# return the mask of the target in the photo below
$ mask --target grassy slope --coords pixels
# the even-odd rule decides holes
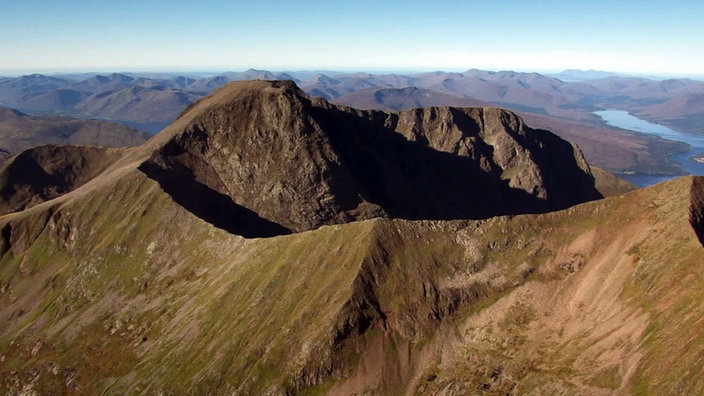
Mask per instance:
[[[33,389],[45,394],[75,391],[85,394],[108,393],[281,393],[285,391],[345,393],[371,391],[433,393],[493,392],[592,393],[685,393],[704,388],[701,377],[704,309],[701,247],[689,223],[691,178],[545,215],[494,219],[477,222],[421,222],[376,220],[322,228],[316,231],[266,239],[245,240],[209,226],[173,203],[154,182],[135,172],[46,212],[51,201],[19,215],[5,216],[0,223],[9,223],[12,247],[0,260],[0,379],[10,393]]]
[[[36,388],[51,393],[66,385],[61,373],[77,371],[82,392],[91,393],[108,388],[117,392],[170,390],[207,388],[224,390],[240,384],[245,391],[257,389],[261,384],[248,385],[244,379],[266,374],[275,384],[286,385],[286,375],[300,371],[320,342],[329,337],[339,309],[349,295],[359,267],[369,224],[360,224],[333,232],[325,229],[287,239],[276,238],[252,241],[232,236],[199,221],[169,201],[152,182],[137,174],[101,191],[99,196],[63,208],[54,215],[27,251],[7,253],[2,260],[3,308],[2,350],[7,359],[1,369],[6,382],[16,377],[25,384],[30,379],[32,368],[51,370],[47,365],[60,367],[58,375],[40,375]],[[288,349],[291,334],[304,347],[293,355]],[[319,248],[322,243],[338,247],[333,253]],[[281,360],[291,362],[291,368],[280,367]],[[19,368],[21,374],[10,376],[10,371]],[[34,345],[41,345],[33,356]]]
[[[430,371],[417,378],[416,390],[424,393],[447,392],[474,389],[478,392],[533,394],[630,394],[681,394],[695,392],[704,385],[697,374],[702,368],[701,346],[704,342],[702,317],[704,304],[701,294],[704,279],[701,275],[702,248],[689,223],[689,185],[693,179],[681,179],[672,183],[542,216],[521,216],[503,220],[486,241],[508,248],[495,250],[486,257],[498,263],[519,263],[537,255],[544,256],[542,264],[528,281],[477,314],[469,316],[453,328],[455,337],[436,337],[430,350],[433,357]]]

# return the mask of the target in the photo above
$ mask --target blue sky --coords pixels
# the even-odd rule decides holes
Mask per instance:
[[[349,1],[232,1],[204,0],[174,1],[124,0],[117,2],[78,0],[57,1],[9,0],[0,7],[0,74],[8,72],[170,70],[243,70],[251,67],[275,70],[331,69],[365,71],[396,70],[464,70],[468,69],[556,71],[569,68],[594,69],[623,72],[680,75],[704,75],[704,2],[699,0],[641,1],[596,0],[590,1],[523,1],[505,0],[483,1]]]

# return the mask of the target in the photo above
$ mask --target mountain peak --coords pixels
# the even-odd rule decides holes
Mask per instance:
[[[113,73],[108,76],[109,79],[114,81],[129,82],[135,80],[135,78],[121,73]]]
[[[192,105],[170,126],[123,161],[158,183],[175,202],[205,221],[234,234],[250,237],[259,237],[311,230],[321,226],[379,217],[414,219],[477,219],[509,214],[536,213],[555,210],[600,197],[588,166],[577,148],[549,132],[530,129],[514,113],[496,108],[465,108],[435,107],[399,112],[365,111],[331,104],[320,98],[311,99],[290,80],[230,82]]]
[[[234,98],[247,96],[256,93],[282,93],[286,92],[293,93],[300,96],[308,96],[291,80],[265,80],[260,79],[254,80],[233,81],[226,84],[203,99],[214,98],[221,100],[226,100]]]
[[[258,97],[260,98],[281,95],[295,96],[307,98],[307,96],[292,80],[248,80],[244,81],[234,81],[227,83],[187,108],[178,118],[186,116],[192,117],[202,111],[221,106],[226,106],[233,103],[241,101],[251,101]]]
[[[205,220],[236,233],[249,232],[239,227],[231,228],[211,212],[219,203],[244,208],[252,214],[245,223],[252,223],[266,235],[277,230],[304,231],[327,225],[382,216],[415,219],[484,218],[500,215],[554,210],[600,197],[594,188],[594,180],[579,150],[551,133],[529,129],[514,113],[494,108],[457,109],[446,107],[395,113],[359,110],[333,105],[320,98],[312,100],[291,81],[255,81],[231,82],[189,107],[165,133],[150,142],[154,152],[139,168],[163,187],[175,200],[194,213],[201,213]]]

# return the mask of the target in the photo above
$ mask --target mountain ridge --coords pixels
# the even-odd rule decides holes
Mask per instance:
[[[529,129],[515,114],[496,108],[459,109],[444,107],[394,113],[356,110],[305,96],[292,81],[257,81],[231,84],[187,108],[171,126],[139,147],[120,150],[119,157],[94,168],[97,175],[69,192],[0,218],[0,332],[0,383],[8,393],[71,393],[360,394],[464,394],[468,392],[580,394],[690,393],[702,388],[700,346],[704,345],[702,257],[704,178],[686,177],[610,198],[589,201],[595,182],[575,147],[546,131]],[[516,203],[492,192],[522,191],[518,198],[551,203],[536,213],[473,219],[419,218],[448,210],[442,205],[455,198],[460,206],[472,197],[471,184],[479,191],[476,202],[484,205]],[[231,205],[219,213],[201,213],[172,190],[192,188],[235,205],[240,231],[221,226],[207,216],[222,218],[233,212]],[[409,194],[403,185],[425,189],[421,208],[393,206],[379,197]],[[278,185],[302,199],[279,202],[267,187]],[[457,184],[454,198],[425,178]],[[240,183],[262,195],[260,202],[238,192]],[[416,210],[416,219],[387,218],[402,210]],[[543,172],[558,165],[564,173],[550,181]],[[276,210],[287,210],[287,222],[276,217]],[[364,175],[383,181],[376,188]],[[456,181],[473,172],[484,176]],[[360,163],[352,163],[352,154],[361,154]],[[499,183],[484,187],[485,178]]]
[[[578,149],[547,132],[533,131],[508,112],[496,109],[471,109],[433,108],[402,113],[367,112],[332,105],[322,99],[309,98],[292,82],[258,81],[229,84],[186,109],[178,119],[179,128],[166,130],[152,143],[163,146],[140,168],[156,180],[173,166],[191,169],[198,185],[205,185],[218,194],[228,195],[236,202],[289,229],[312,229],[329,221],[338,222],[349,216],[365,218],[385,215],[407,218],[456,218],[489,217],[504,210],[542,211],[564,207],[580,200],[598,198],[588,166]],[[561,155],[561,169],[542,162]],[[451,167],[462,171],[451,177],[448,172]],[[539,144],[553,149],[538,151]],[[267,191],[270,197],[262,197],[258,191]],[[484,191],[474,192],[473,184]]]
[[[116,393],[188,390],[195,392],[240,393],[298,393],[307,390],[335,394],[350,394],[364,391],[432,394],[443,388],[454,394],[477,388],[600,393],[626,393],[638,388],[673,394],[675,389],[697,389],[700,379],[689,374],[672,383],[650,370],[681,369],[687,360],[663,366],[666,356],[653,349],[640,350],[643,325],[660,322],[647,333],[661,345],[670,345],[685,336],[704,343],[696,327],[678,327],[676,321],[663,319],[679,314],[673,309],[647,308],[647,315],[639,313],[643,292],[656,299],[670,280],[660,280],[663,269],[653,256],[634,268],[663,238],[674,242],[672,249],[688,248],[692,257],[673,256],[679,273],[694,274],[695,268],[683,265],[702,257],[701,243],[694,237],[691,212],[702,210],[692,197],[702,197],[701,178],[684,178],[615,198],[591,202],[558,212],[474,221],[416,221],[379,219],[329,226],[292,235],[249,240],[225,233],[185,212],[162,193],[155,182],[136,172],[92,199],[88,196],[43,215],[35,210],[22,212],[24,219],[3,217],[3,268],[15,267],[18,275],[6,286],[17,297],[14,303],[3,293],[1,317],[9,323],[0,340],[7,361],[20,370],[7,376],[6,388],[18,390],[30,385],[40,392],[72,391],[86,394],[109,388]],[[584,276],[601,273],[599,250],[637,258],[618,262],[617,283],[587,282]],[[580,348],[577,323],[569,325],[581,313],[623,312],[633,326],[614,318],[589,322],[591,347]],[[55,367],[58,375],[31,376],[31,365],[23,366],[15,357],[34,356],[43,371]],[[546,339],[542,310],[564,318],[556,322],[552,338]],[[589,285],[603,285],[607,298],[592,300],[580,290]],[[106,222],[101,206],[120,208],[125,221]],[[590,366],[580,363],[619,342],[623,345]],[[558,290],[556,304],[538,304],[545,287]],[[691,288],[676,286],[667,291],[682,302]],[[46,299],[34,303],[27,290],[45,290]],[[26,312],[44,312],[28,322],[17,311],[21,305]],[[26,227],[29,220],[47,223],[36,234]],[[450,350],[470,350],[469,363]],[[695,356],[694,348],[677,349],[678,356]],[[613,235],[624,226],[636,232],[622,232],[628,242]],[[79,355],[88,349],[105,357],[101,359]],[[573,366],[554,363],[582,356]],[[641,278],[623,277],[640,267]],[[52,258],[53,266],[43,265],[42,253]],[[81,231],[97,226],[78,243]],[[544,358],[535,358],[535,348],[546,354]],[[685,317],[696,318],[700,306]],[[615,249],[597,242],[610,240]],[[45,254],[35,249],[47,245]],[[513,342],[503,345],[501,336]]]

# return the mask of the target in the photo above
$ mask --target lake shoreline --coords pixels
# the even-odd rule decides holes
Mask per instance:
[[[676,153],[668,154],[667,158],[679,164],[684,174],[704,175],[704,136],[677,131],[663,125],[655,124],[632,115],[628,111],[612,109],[592,112],[603,120],[607,125],[635,132],[658,137],[666,140],[688,144],[688,149]],[[651,175],[638,173],[630,174],[621,173],[617,175],[641,188],[678,177],[683,175]]]

